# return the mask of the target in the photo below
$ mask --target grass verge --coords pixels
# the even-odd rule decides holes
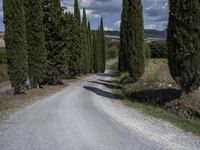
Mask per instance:
[[[169,71],[166,60],[162,59],[155,59],[149,61],[148,66],[142,78],[138,82],[134,83],[133,82],[128,73],[121,74],[120,76],[115,78],[112,83],[115,88],[113,90],[114,94],[119,95],[124,98],[120,101],[127,106],[137,109],[156,118],[159,118],[168,121],[187,132],[190,132],[196,135],[200,136],[200,120],[196,118],[187,118],[183,116],[170,110],[166,109],[165,105],[170,102],[176,100],[177,96],[178,89],[175,83],[170,76]]]
[[[0,64],[0,82],[8,81],[9,79],[8,73],[7,72],[7,65],[4,64]]]

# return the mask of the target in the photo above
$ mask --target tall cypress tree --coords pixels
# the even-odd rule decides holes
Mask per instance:
[[[27,50],[26,34],[25,25],[25,17],[23,0],[4,0],[3,3],[4,16],[5,32],[5,40],[7,53],[8,63],[8,70],[10,78],[11,84],[15,91],[15,94],[19,94],[26,86],[27,77],[28,71]]]
[[[79,74],[83,74],[81,73],[85,72],[84,69],[85,68],[84,65],[84,52],[83,54],[84,50],[84,35],[83,28],[81,24],[80,11],[79,7],[78,0],[74,0],[74,16],[76,24],[77,31],[76,35],[77,34],[79,38],[79,41],[76,43],[80,43],[76,46],[78,46],[77,49],[77,53],[78,51],[80,55],[79,62]]]
[[[94,73],[98,73],[98,56],[97,43],[96,44],[97,40],[96,37],[96,33],[94,30],[93,37],[93,67]]]
[[[169,3],[170,9],[170,13],[168,29],[168,39],[167,37],[168,44],[168,48],[169,52],[168,53],[169,65],[170,71],[172,76],[181,87],[183,96],[192,92],[200,86],[200,0],[194,0],[190,1],[186,0],[175,0],[177,1],[170,0]]]
[[[127,43],[126,34],[125,36],[126,31],[127,27],[126,29],[128,18],[128,0],[123,0],[123,7],[121,18],[120,33],[120,45],[119,56],[118,65],[118,69],[120,72],[124,72],[128,71],[127,66],[126,59],[127,59],[125,54],[126,54],[127,47]]]
[[[128,0],[128,4],[129,8],[128,13],[128,20],[126,28],[127,29],[125,33],[126,37],[127,45],[127,49],[126,54],[128,70],[132,78],[136,81],[138,80],[138,79],[144,72],[145,67],[144,52],[143,48],[144,38],[143,31],[144,33],[143,24],[143,20],[142,5],[141,0]]]
[[[100,28],[98,28],[98,30],[96,32],[96,46],[97,60],[97,64],[98,72],[101,72],[102,68],[102,47],[101,43],[102,45],[101,39],[102,41],[101,36]]]
[[[100,39],[101,42],[101,72],[104,72],[105,71],[106,61],[106,48],[105,44],[104,29],[103,18],[101,18],[100,27],[100,32],[101,36],[100,34],[101,38],[100,36],[101,40]]]
[[[45,46],[45,37],[43,27],[43,17],[42,4],[41,0],[27,0],[23,2],[25,3],[25,4],[26,24],[26,31],[28,47],[28,54],[29,74],[29,78],[33,87],[37,87],[43,80],[45,77],[46,72],[47,58],[46,56],[47,54]]]
[[[60,0],[53,0],[51,1],[47,1],[47,2],[44,6],[44,15],[45,13],[44,23],[46,28],[45,33],[46,46],[48,55],[47,56],[48,60],[47,75],[47,80],[48,84],[63,84],[62,81],[62,80],[64,77],[66,69],[66,61],[64,49],[65,48],[65,44],[63,41],[63,24],[62,20],[63,14],[60,4]]]
[[[73,15],[69,13],[66,13],[65,16],[65,28],[66,40],[65,38],[67,45],[66,43],[66,47],[65,51],[67,51],[68,71],[67,77],[70,78],[75,78],[80,72],[79,64],[81,55],[80,54],[79,47],[77,43],[79,42],[79,38],[78,34],[77,34],[79,30],[78,30],[76,25],[77,25],[76,21]]]
[[[83,57],[83,73],[86,74],[88,73],[89,69],[89,61],[88,56],[89,58],[88,53],[89,53],[88,44],[88,33],[87,20],[86,11],[84,7],[83,10],[83,17],[82,22],[83,38],[83,53],[82,51]]]
[[[78,0],[74,0],[74,16],[76,19],[79,25],[81,24],[80,10],[79,7]]]
[[[89,73],[92,73],[93,71],[93,55],[92,44],[91,33],[91,29],[90,22],[88,22],[88,41],[89,55]]]

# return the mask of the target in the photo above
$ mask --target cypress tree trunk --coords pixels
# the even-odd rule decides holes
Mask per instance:
[[[102,60],[101,64],[102,62],[101,67],[101,71],[102,73],[105,72],[106,62],[106,48],[105,44],[104,29],[103,18],[101,18],[100,26],[101,40],[101,51],[102,57],[101,55],[102,59],[101,62]]]
[[[29,77],[32,87],[36,87],[45,79],[47,58],[47,54],[45,46],[45,38],[43,26],[43,17],[42,4],[41,0],[28,0],[24,1],[25,5],[26,23],[26,31],[28,47],[28,55],[29,73]]]
[[[10,78],[11,84],[15,91],[15,94],[19,94],[21,91],[25,89],[26,85],[28,71],[27,50],[27,46],[25,28],[25,17],[23,0],[4,0],[3,3],[4,14],[5,34],[5,39],[8,62],[8,70]]]
[[[119,56],[118,65],[118,69],[120,72],[124,72],[128,71],[126,60],[127,59],[125,53],[126,55],[127,45],[127,41],[125,33],[126,33],[127,27],[126,29],[128,18],[128,0],[123,0],[123,9],[121,17],[120,33],[120,45]]]
[[[144,33],[143,24],[143,17],[141,0],[128,0],[128,4],[129,8],[128,13],[128,17],[129,17],[127,22],[125,36],[126,34],[127,47],[126,54],[128,70],[132,78],[136,81],[141,77],[144,72],[145,66],[144,52],[143,48],[144,38],[143,31]]]
[[[197,89],[200,85],[200,0],[194,0],[190,1],[186,0],[175,0],[177,1],[169,0],[170,8],[170,13],[168,29],[168,39],[167,37],[168,45],[168,51],[169,49],[168,55],[169,65],[170,71],[172,76],[181,87],[183,92],[182,95],[183,96],[190,93]]]

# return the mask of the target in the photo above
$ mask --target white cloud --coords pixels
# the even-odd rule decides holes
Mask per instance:
[[[121,21],[122,20],[119,20],[115,22],[114,25],[117,29],[120,29]]]
[[[115,30],[111,27],[109,27],[105,26],[104,29],[106,31],[112,31]]]

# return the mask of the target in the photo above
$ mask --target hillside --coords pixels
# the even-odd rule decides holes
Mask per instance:
[[[166,39],[167,33],[167,31],[165,30],[162,31],[150,29],[146,29],[144,30],[145,38],[161,38],[164,39],[162,38]],[[107,37],[119,37],[120,35],[120,31],[105,31],[106,38]]]

